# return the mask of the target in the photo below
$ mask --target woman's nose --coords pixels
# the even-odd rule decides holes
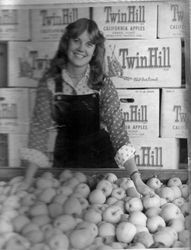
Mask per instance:
[[[82,42],[80,42],[79,45],[79,50],[82,50],[82,52],[85,48],[85,44]]]

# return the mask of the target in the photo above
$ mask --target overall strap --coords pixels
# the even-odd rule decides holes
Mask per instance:
[[[61,74],[60,76],[55,79],[55,84],[56,82],[55,87],[55,93],[62,92],[63,92],[63,84],[62,86],[63,82]]]

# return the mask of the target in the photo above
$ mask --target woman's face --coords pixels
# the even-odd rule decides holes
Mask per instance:
[[[81,67],[85,68],[89,63],[91,60],[95,49],[95,45],[91,43],[89,36],[87,32],[88,31],[84,31],[79,37],[74,39],[70,39],[67,53],[68,59],[68,63],[73,66],[76,67]]]

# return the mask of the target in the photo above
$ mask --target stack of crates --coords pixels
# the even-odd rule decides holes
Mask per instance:
[[[140,1],[112,4],[89,7],[70,7],[63,5],[46,5],[36,8],[29,6],[25,9],[14,9],[3,7],[0,11],[0,22],[1,26],[0,33],[0,166],[17,167],[21,165],[19,153],[19,149],[27,145],[31,115],[33,110],[38,82],[56,52],[60,38],[66,26],[81,17],[93,18],[106,38],[106,69],[117,89],[119,96],[127,130],[131,140],[136,149],[136,162],[139,168],[163,169],[178,169],[181,161],[186,162],[187,146],[186,111],[184,103],[186,91],[184,56],[185,21],[185,2],[180,0],[159,1],[147,2]],[[49,152],[51,159],[54,144],[55,130],[50,138]]]

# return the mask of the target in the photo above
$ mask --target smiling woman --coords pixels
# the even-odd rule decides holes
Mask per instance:
[[[70,166],[78,168],[106,167],[115,168],[120,167],[127,170],[127,173],[134,182],[136,187],[141,194],[153,192],[142,180],[134,160],[134,156],[135,150],[129,139],[120,108],[120,103],[117,92],[111,79],[106,75],[104,66],[105,56],[105,38],[94,20],[82,18],[71,23],[66,27],[59,44],[58,49],[48,68],[39,83],[32,121],[30,125],[29,142],[28,148],[22,149],[22,158],[27,161],[29,165],[26,172],[25,183],[29,186],[39,166],[40,167],[49,167],[49,160],[46,154],[49,128],[53,125],[57,131],[54,149],[54,154],[53,167],[62,168]]]

